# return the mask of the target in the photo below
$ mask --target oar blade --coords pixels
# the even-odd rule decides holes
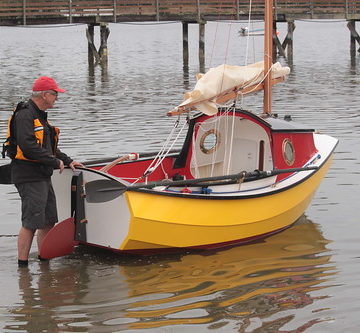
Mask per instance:
[[[101,203],[113,200],[121,195],[128,189],[126,185],[120,182],[114,180],[108,179],[100,179],[92,181],[86,183],[85,186],[86,197],[86,201],[90,203]]]
[[[50,259],[67,255],[73,253],[74,248],[77,243],[74,239],[75,233],[75,227],[74,218],[69,218],[56,224],[48,233],[44,239],[41,246],[40,252],[40,256],[45,259]]]

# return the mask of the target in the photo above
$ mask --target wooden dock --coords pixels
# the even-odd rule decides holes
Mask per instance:
[[[105,22],[154,21],[170,21],[195,22],[215,20],[238,20],[247,18],[249,13],[249,0],[183,0],[179,1],[165,0],[0,0],[0,25],[27,25],[50,24],[79,23],[91,24]],[[335,19],[360,20],[360,0],[299,0],[295,1],[281,0],[275,0],[275,21],[291,21],[299,19]],[[263,18],[264,0],[253,0],[251,10],[253,18]]]

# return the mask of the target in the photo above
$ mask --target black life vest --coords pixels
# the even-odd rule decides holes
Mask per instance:
[[[21,109],[25,108],[28,104],[25,102],[20,102],[16,107],[12,115],[8,120],[7,133],[7,138],[3,144],[2,157],[4,158],[7,156],[13,159],[26,160],[34,162],[38,162],[37,161],[26,158],[23,153],[20,147],[16,143],[16,141],[13,135],[13,122],[15,114]],[[44,126],[38,118],[33,119],[34,125],[34,133],[37,143],[42,147],[44,140]],[[60,131],[57,127],[53,127],[54,131],[54,139],[55,143],[53,148],[55,153],[57,145]]]

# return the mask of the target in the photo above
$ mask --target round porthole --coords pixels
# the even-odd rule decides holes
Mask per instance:
[[[200,148],[202,152],[206,154],[210,154],[214,152],[219,147],[220,143],[220,133],[215,130],[216,129],[213,129],[206,131],[202,136],[200,140]]]
[[[295,159],[295,151],[292,143],[289,139],[285,139],[283,143],[283,156],[286,163],[290,166],[294,163]]]

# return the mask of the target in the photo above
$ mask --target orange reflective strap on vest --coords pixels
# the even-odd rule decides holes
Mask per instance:
[[[41,146],[43,145],[44,139],[44,128],[42,124],[39,119],[34,119],[34,133],[37,143]],[[32,161],[36,162],[36,160],[32,160],[25,157],[22,151],[18,145],[17,146],[17,150],[16,154],[15,159],[26,160]],[[55,133],[54,142],[55,140],[54,152],[56,151],[59,133],[60,132],[58,128],[54,127]]]
[[[34,133],[37,143],[41,146],[43,145],[44,137],[44,129],[42,124],[39,119],[34,119]],[[15,159],[26,160],[35,161],[25,157],[22,151],[18,145],[17,146],[17,150],[16,154]]]
[[[44,128],[39,119],[34,119],[34,133],[38,144],[42,146],[43,145],[44,137]]]

